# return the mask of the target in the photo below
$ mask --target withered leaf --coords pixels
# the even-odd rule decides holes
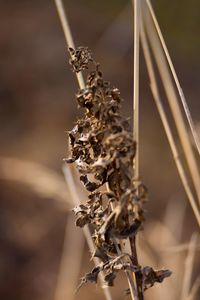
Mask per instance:
[[[145,290],[149,288],[155,284],[157,282],[161,282],[166,278],[168,277],[173,273],[169,270],[155,270],[155,271],[150,267],[147,266],[142,269],[143,280],[144,288]]]
[[[105,275],[104,279],[106,283],[107,286],[114,286],[114,281],[116,277],[116,273],[114,272],[115,271],[111,272]]]
[[[91,192],[95,191],[99,186],[99,185],[94,182],[90,182],[88,181],[85,185],[86,189]]]
[[[88,209],[85,205],[81,204],[82,205],[77,206],[74,208],[73,209],[73,213],[74,211],[75,215],[79,213],[84,213],[82,212],[86,213]]]
[[[97,283],[97,281],[98,275],[101,269],[99,265],[98,267],[95,267],[90,273],[86,273],[85,278],[86,282],[88,282],[88,281],[93,283]]]
[[[88,191],[93,192],[100,186],[98,184],[94,182],[90,182],[87,177],[87,175],[82,175],[80,178],[80,179],[83,183]]]
[[[108,177],[109,188],[116,194],[118,194],[119,190],[120,182],[120,175],[118,171],[119,170],[114,170]]]
[[[132,224],[128,227],[126,227],[123,229],[122,230],[112,229],[110,233],[111,235],[121,239],[129,238],[127,237],[133,236],[137,233],[141,225],[141,222],[140,221],[136,219],[133,224]]]
[[[97,247],[93,255],[95,257],[102,258],[100,259],[104,262],[108,261],[109,258],[107,254],[106,255],[106,251],[102,248],[99,248]]]
[[[80,227],[84,227],[85,225],[90,223],[91,221],[87,214],[83,215],[85,214],[83,214],[77,218],[75,223],[76,225],[76,226]]]
[[[71,157],[70,158],[66,158],[63,160],[67,163],[74,163],[76,159],[77,158],[72,157],[74,158]]]
[[[88,63],[93,60],[92,59],[91,51],[86,47],[79,47],[76,49],[74,49],[70,47],[69,50],[69,51],[71,55],[70,64],[72,65],[73,71],[78,72],[82,71],[83,70],[88,68]]]
[[[102,267],[98,266],[96,267],[90,272],[86,273],[84,277],[81,278],[81,281],[77,289],[77,292],[82,286],[82,285],[88,282],[95,283],[97,283],[98,275],[101,269],[101,268]]]

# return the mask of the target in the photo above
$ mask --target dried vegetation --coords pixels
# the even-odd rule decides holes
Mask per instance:
[[[76,216],[76,225],[82,227],[86,225],[90,225],[92,230],[92,236],[96,249],[92,256],[101,258],[101,263],[88,273],[82,278],[81,284],[88,282],[97,282],[99,272],[103,272],[106,285],[113,286],[116,275],[121,270],[134,272],[136,277],[137,288],[142,296],[138,299],[142,299],[143,291],[154,285],[155,282],[162,282],[164,278],[170,276],[171,272],[167,270],[154,271],[152,268],[147,266],[143,267],[139,265],[136,252],[135,238],[139,230],[143,227],[143,223],[145,219],[143,206],[147,199],[147,190],[145,186],[134,179],[134,173],[133,162],[135,155],[137,146],[133,139],[128,119],[122,116],[120,108],[121,104],[121,98],[119,90],[111,87],[109,82],[104,80],[100,68],[99,64],[95,62],[90,51],[86,48],[80,47],[76,49],[69,48],[71,55],[70,63],[75,73],[89,68],[88,64],[91,63],[93,70],[89,72],[86,83],[86,87],[78,91],[76,97],[79,107],[84,108],[83,118],[79,118],[74,127],[69,133],[71,156],[66,159],[67,163],[75,163],[80,174],[80,178],[89,194],[86,202],[74,208],[74,212]],[[130,254],[123,252],[122,244],[129,239],[132,251]]]

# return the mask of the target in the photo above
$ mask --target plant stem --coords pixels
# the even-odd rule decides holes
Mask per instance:
[[[172,74],[181,100],[185,113],[186,116],[191,130],[197,150],[200,156],[200,140],[195,128],[195,126],[192,119],[187,103],[182,89],[179,81],[173,64],[168,50],[164,39],[159,25],[155,14],[152,6],[150,0],[146,0],[146,1],[156,29],[161,43],[165,54]]]
[[[137,254],[136,243],[136,237],[134,236],[132,237],[130,237],[130,244],[132,256],[132,261],[133,265],[135,265],[139,266]],[[139,272],[135,274],[135,279],[137,288],[138,298],[139,300],[143,300],[144,298],[143,291],[144,293],[143,289],[143,285],[141,276]]]
[[[160,97],[156,81],[156,79],[153,65],[147,40],[143,25],[142,18],[141,19],[141,24],[140,28],[141,40],[143,50],[150,81],[150,85],[153,97],[154,100],[158,110],[163,126],[167,136],[168,140],[172,153],[178,172],[189,201],[193,210],[195,216],[198,223],[200,227],[200,213],[194,197],[190,188],[183,165],[180,159],[180,156],[177,149],[176,145],[166,114],[162,103]]]
[[[167,98],[174,120],[184,153],[193,184],[196,192],[199,203],[200,203],[200,177],[197,163],[193,151],[190,141],[190,139],[183,117],[175,91],[169,71],[163,51],[162,47],[159,40],[154,24],[152,20],[152,17],[146,9],[146,5],[144,7],[145,18],[144,19],[148,36],[150,43],[158,68],[163,84]]]
[[[140,0],[132,0],[134,11],[134,64],[133,77],[134,75],[133,82],[133,136],[136,143],[137,150],[136,153],[134,160],[134,174],[136,182],[138,182],[139,178],[139,51],[140,47],[139,42],[139,34],[140,14]]]
[[[133,163],[134,169],[134,177],[136,188],[138,188],[139,180],[139,62],[140,42],[139,38],[140,28],[140,0],[132,0],[132,3],[134,11],[134,67],[133,74],[134,72],[133,85],[133,136],[136,143],[136,152]],[[137,297],[139,300],[143,300],[143,290],[142,283],[138,275],[140,273],[135,273],[137,274],[133,274],[133,278],[135,285],[137,288]],[[138,265],[137,253],[136,246],[136,242],[135,237],[129,239],[130,241],[131,252],[132,258],[135,264]]]
[[[62,0],[54,0],[61,23],[66,41],[69,49],[70,48],[71,48],[75,49],[75,46],[71,32],[68,20],[63,4]],[[82,73],[80,72],[76,74],[77,79],[80,89],[84,89],[85,87],[84,79]]]
[[[137,289],[137,285],[135,273],[133,273],[129,271],[125,271],[125,272],[127,279],[129,287],[132,300],[139,300],[138,295]],[[121,255],[121,252],[124,252],[122,251],[129,253],[132,257],[133,255],[133,253],[131,251],[131,243],[130,238],[129,240],[125,240],[125,246],[123,242],[120,243],[121,246],[121,250],[119,248],[117,243],[115,241],[115,245],[118,255]],[[110,191],[109,186],[107,182],[106,184],[106,188],[109,193]],[[127,245],[128,242],[129,251],[124,251]],[[112,210],[114,210],[114,206],[112,202],[111,205]]]

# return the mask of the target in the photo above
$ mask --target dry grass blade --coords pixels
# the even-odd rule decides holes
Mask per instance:
[[[65,37],[68,47],[68,48],[72,48],[75,49],[75,46],[71,32],[69,24],[64,8],[62,0],[54,0],[58,13],[61,23]],[[77,78],[80,89],[83,89],[85,86],[84,80],[83,76],[81,72],[77,73],[76,74]]]
[[[200,189],[199,187],[200,183],[200,179],[198,167],[193,151],[189,136],[184,120],[179,104],[169,71],[163,51],[162,47],[159,40],[154,24],[150,15],[145,6],[143,6],[144,16],[144,20],[147,33],[153,53],[155,58],[165,91],[178,133],[180,138],[181,144],[183,148],[186,160],[191,177],[199,202],[200,204]]]
[[[173,135],[170,128],[164,108],[161,101],[156,81],[155,72],[154,74],[154,69],[146,36],[141,17],[141,40],[145,59],[148,73],[149,75],[150,81],[150,85],[154,100],[156,105],[162,122],[169,142],[176,166],[184,188],[189,200],[193,210],[195,216],[200,227],[200,214],[199,209],[197,205],[191,190],[180,158]]]
[[[140,21],[140,1],[136,0],[132,0],[134,11],[134,67],[133,74],[134,78],[133,87],[133,134],[137,147],[136,156],[135,154],[134,163],[135,180],[138,181],[139,179],[139,53],[140,45],[139,41]]]
[[[188,299],[188,298],[190,294],[191,284],[192,274],[194,263],[195,255],[198,239],[198,234],[196,233],[194,233],[191,238],[190,240],[188,252],[185,262],[185,270],[183,278],[183,286],[181,295],[181,299],[184,300]]]
[[[200,156],[200,140],[198,135],[194,124],[188,107],[184,94],[179,81],[173,64],[168,50],[165,42],[159,25],[154,11],[152,6],[150,0],[146,0],[146,2],[148,6],[156,29],[161,43],[167,59],[168,63],[174,79],[183,107],[192,133],[197,150]]]
[[[134,171],[134,176],[136,183],[137,181],[136,187],[138,183],[139,185],[139,64],[140,42],[139,36],[140,32],[140,1],[138,0],[132,0],[132,4],[134,12],[134,55],[133,84],[133,136],[135,140],[137,149],[136,148],[136,152],[133,163]],[[140,288],[137,284],[137,280],[135,274],[133,274],[133,279],[135,287],[137,287],[137,292],[134,296],[136,300],[137,298],[141,300],[143,299],[143,295],[142,288],[141,289],[141,293],[139,292]],[[135,238],[131,240],[130,241],[130,242],[132,246],[132,255],[136,257],[136,261],[137,261],[137,257],[136,244]]]
[[[72,199],[74,205],[79,205],[80,203],[79,196],[76,188],[71,170],[69,166],[68,165],[64,165],[63,167],[63,171],[65,179],[69,189],[71,195],[71,199]],[[95,248],[92,240],[90,232],[88,226],[85,226],[83,229],[84,234],[89,248],[91,253],[94,253]],[[103,277],[101,272],[99,275],[99,276],[105,297],[108,300],[112,300],[112,298],[109,287],[104,287],[104,282]],[[96,266],[99,265],[100,261],[97,257],[93,257],[93,260]]]
[[[182,144],[185,154],[188,165],[193,181],[198,196],[199,198],[200,192],[199,187],[200,179],[196,161],[193,153],[191,145],[189,141],[189,137],[181,112],[176,95],[171,79],[165,58],[154,27],[154,22],[153,24],[148,13],[146,13],[145,18],[147,31],[150,42],[160,73],[163,83],[168,99],[169,103],[177,128]]]

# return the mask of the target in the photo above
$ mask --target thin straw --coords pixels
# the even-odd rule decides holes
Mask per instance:
[[[193,195],[190,188],[182,163],[174,140],[173,135],[171,131],[163,105],[161,101],[157,85],[152,61],[149,48],[146,37],[141,17],[140,35],[141,33],[141,41],[147,68],[150,80],[150,85],[154,100],[156,105],[167,136],[168,140],[172,153],[178,172],[189,201],[193,210],[195,216],[198,223],[200,227],[200,213],[197,205]]]
[[[133,137],[136,143],[136,153],[133,161],[134,173],[134,179],[136,182],[136,187],[138,187],[139,179],[139,64],[140,42],[139,38],[140,28],[140,0],[132,0],[132,3],[134,11],[134,55],[133,78]],[[135,293],[131,296],[135,298],[133,299],[143,300],[143,292],[137,281],[137,278],[134,272],[133,274],[129,274],[130,279],[131,277],[133,278],[133,282],[136,289]],[[137,257],[136,244],[135,237],[132,239],[130,239],[130,244],[132,257],[134,257],[135,261],[137,261]]]
[[[76,49],[75,48],[75,46],[71,32],[68,20],[67,15],[66,15],[62,0],[54,0],[61,23],[66,41],[69,49],[70,48]],[[80,72],[76,73],[77,80],[80,88],[80,89],[84,89],[85,87],[84,79],[82,74],[83,73]]]
[[[139,39],[140,11],[140,7],[139,0],[132,0],[133,5],[134,9],[134,65],[133,76],[134,74],[133,83],[133,134],[136,145],[137,148],[136,153],[134,160],[134,172],[135,180],[138,181],[139,179],[139,51],[140,47],[139,43]]]
[[[200,178],[197,161],[194,155],[189,136],[178,101],[169,71],[163,51],[157,33],[156,29],[154,28],[154,24],[150,18],[150,15],[145,8],[145,23],[148,36],[150,43],[160,74],[170,107],[175,123],[180,139],[184,152],[189,171],[190,173],[199,202],[200,204]]]
[[[168,63],[174,79],[180,98],[190,127],[197,150],[200,156],[200,139],[198,135],[194,124],[192,119],[188,105],[179,81],[173,64],[168,50],[164,39],[159,25],[154,11],[152,6],[150,0],[146,0],[147,6],[148,4],[149,10],[151,15],[156,29],[161,43],[167,59]]]

